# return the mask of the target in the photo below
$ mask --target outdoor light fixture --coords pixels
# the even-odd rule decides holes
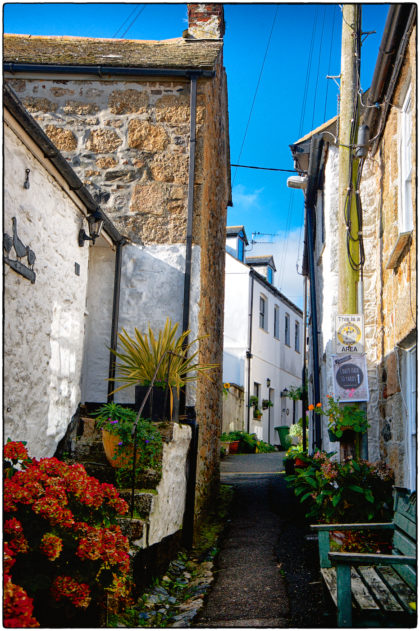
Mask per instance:
[[[270,388],[271,384],[271,379],[269,378],[268,377],[266,381],[267,387],[268,388]]]
[[[282,391],[280,396],[282,397],[286,397],[287,396],[289,391],[288,390],[287,388],[284,388],[283,391]]]
[[[80,229],[79,234],[78,242],[80,247],[84,247],[84,240],[91,240],[94,246],[96,240],[100,235],[103,225],[103,218],[102,214],[98,209],[95,212],[87,216],[89,234],[88,236],[83,228]]]
[[[287,187],[297,189],[306,189],[308,180],[308,176],[292,176],[287,179]]]

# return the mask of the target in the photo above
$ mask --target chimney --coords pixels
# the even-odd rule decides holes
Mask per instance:
[[[187,35],[188,39],[222,39],[225,32],[225,28],[223,4],[214,3],[212,4],[188,4],[188,28]]]

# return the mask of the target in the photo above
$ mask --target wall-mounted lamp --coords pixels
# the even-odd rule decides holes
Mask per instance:
[[[268,388],[270,388],[271,384],[271,379],[269,378],[268,377],[266,381],[267,387]]]
[[[89,235],[87,235],[84,229],[80,229],[79,234],[78,242],[80,247],[83,247],[86,240],[91,240],[95,245],[95,240],[99,237],[103,226],[103,218],[102,214],[98,209],[95,212],[88,215],[87,218],[88,223]]]
[[[287,388],[284,388],[280,395],[282,397],[287,397],[287,396],[289,392]]]
[[[306,189],[308,180],[308,176],[292,176],[287,179],[287,187],[297,189]]]

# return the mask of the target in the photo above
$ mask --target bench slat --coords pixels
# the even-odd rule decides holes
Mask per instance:
[[[414,612],[408,604],[416,600],[416,593],[399,576],[391,566],[383,566],[378,568],[378,572],[393,592],[395,596],[403,605],[407,612],[412,613]]]
[[[416,574],[416,568],[406,565],[397,565],[393,566],[395,570],[410,587],[414,590],[416,590],[417,581]]]
[[[380,603],[383,609],[387,611],[403,611],[403,607],[398,603],[381,578],[377,573],[373,567],[365,566],[361,566],[357,568],[370,590]]]
[[[356,569],[353,566],[351,569],[351,584],[352,592],[353,596],[359,607],[363,610],[378,610],[379,607],[358,574]]]
[[[328,589],[330,593],[335,605],[337,606],[337,593],[336,576],[336,572],[335,568],[321,568],[321,573]]]

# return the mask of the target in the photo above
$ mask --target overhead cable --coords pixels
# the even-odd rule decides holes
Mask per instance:
[[[273,32],[278,12],[279,6],[277,5],[268,39],[266,48],[258,79],[250,111],[241,146],[237,160],[238,163],[241,157],[250,123],[259,87],[264,68],[265,63],[270,45]],[[237,173],[237,168],[233,176],[232,187],[235,181]]]

